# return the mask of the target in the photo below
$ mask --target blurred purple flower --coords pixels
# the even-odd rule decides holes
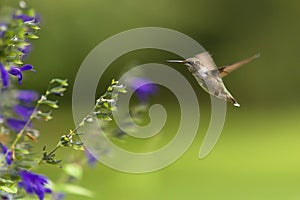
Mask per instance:
[[[24,61],[28,56],[29,54],[32,50],[32,45],[30,44],[28,45],[27,45],[24,47],[20,49],[19,49],[24,55],[23,54],[22,58]]]
[[[86,149],[85,148],[85,152],[88,164],[89,164],[89,166],[93,167],[97,162],[98,161],[96,157],[89,151]]]
[[[12,164],[12,153],[10,150],[8,153],[8,149],[4,144],[0,143],[1,149],[2,149],[2,153],[5,154],[7,153],[6,158],[5,156],[6,162],[9,166],[10,165]]]
[[[131,78],[129,81],[129,87],[136,91],[136,93],[138,97],[142,102],[146,102],[148,101],[150,96],[155,94],[158,91],[158,87],[150,80],[146,78]]]
[[[24,22],[31,21],[35,20],[33,19],[35,18],[24,14],[19,14],[21,15],[14,15],[14,18],[16,19],[20,19]]]
[[[52,199],[55,200],[63,200],[65,196],[65,194],[60,192],[58,193],[53,193],[52,195]]]
[[[6,124],[9,128],[13,130],[17,133],[21,131],[25,125],[26,123],[26,121],[13,118],[9,118],[7,119],[6,120]]]
[[[16,98],[20,101],[27,103],[30,103],[35,101],[38,100],[39,96],[38,93],[32,90],[18,90],[16,93]]]
[[[19,115],[18,116],[24,117],[22,118],[25,120],[26,120],[30,117],[34,110],[34,108],[32,107],[27,107],[19,105],[15,105],[14,108],[15,113]]]
[[[2,38],[4,34],[7,29],[7,25],[3,23],[0,23],[0,38]]]
[[[34,71],[33,68],[33,66],[29,64],[27,64],[21,67],[22,68],[12,67],[10,68],[9,73],[13,75],[18,77],[18,83],[21,84],[22,84],[23,75],[22,74],[23,71],[29,71],[27,70]]]
[[[2,63],[0,63],[0,70],[1,76],[2,86],[3,88],[7,88],[9,84],[9,75]]]
[[[15,19],[20,19],[24,22],[28,22],[39,23],[41,20],[40,15],[36,14],[34,17],[24,14],[20,14],[18,15],[14,14],[13,17]]]
[[[2,115],[0,113],[0,124],[4,122],[4,119]],[[1,113],[1,109],[0,111]]]
[[[38,199],[43,200],[45,195],[45,193],[50,193],[52,192],[51,189],[45,187],[45,186],[48,182],[48,181],[47,177],[39,174],[35,174],[35,173],[29,171],[21,170],[19,173],[22,180],[22,181],[18,183],[18,186],[25,189],[25,191],[29,194],[35,194],[40,198]]]

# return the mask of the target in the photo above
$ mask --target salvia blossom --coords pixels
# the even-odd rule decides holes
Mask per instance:
[[[53,193],[52,195],[52,199],[55,200],[63,200],[64,199],[66,195],[64,193],[58,192],[60,193]]]
[[[15,105],[13,109],[14,109],[15,113],[19,115],[17,116],[21,116],[24,120],[26,120],[30,117],[34,110],[34,108],[32,107],[23,106],[19,105]]]
[[[0,38],[2,38],[4,34],[7,29],[7,25],[2,23],[0,23]]]
[[[0,70],[2,85],[3,88],[7,88],[9,84],[9,75],[2,63],[0,63]]]
[[[148,101],[150,96],[155,94],[156,93],[158,89],[156,85],[151,82],[151,80],[144,78],[131,78],[129,81],[128,85],[134,90],[135,90],[138,97],[142,102],[146,102]]]
[[[0,143],[1,148],[2,150],[2,154],[5,155],[6,153],[6,155],[5,159],[7,164],[10,165],[12,164],[12,152],[10,151],[8,151],[8,149],[4,144]]]
[[[9,71],[8,72],[13,75],[16,76],[17,76],[18,80],[18,83],[21,84],[22,84],[23,75],[22,74],[23,71],[29,71],[27,70],[34,71],[33,68],[33,66],[29,64],[27,64],[21,67],[22,68],[15,67],[11,67]]]
[[[25,103],[30,103],[35,101],[38,100],[39,96],[38,93],[32,90],[18,90],[15,95],[15,98]]]
[[[23,54],[22,58],[24,61],[28,56],[29,54],[32,50],[32,46],[33,45],[29,44],[24,47],[19,49],[24,55]]]
[[[18,15],[14,15],[13,18],[16,19],[20,19],[24,22],[32,22],[36,23],[40,21],[39,20],[38,17],[34,16],[34,17],[26,15],[27,14],[20,14]]]
[[[93,166],[97,163],[98,160],[97,159],[91,152],[86,149],[85,150],[85,154],[87,159],[87,163],[90,164],[88,165],[92,167]]]
[[[45,187],[48,182],[48,181],[47,177],[42,175],[33,173],[33,172],[23,170],[19,172],[20,178],[21,176],[22,181],[18,183],[18,186],[22,188],[29,194],[36,194],[40,200],[43,200],[45,195],[45,193],[50,193],[52,192],[51,189]]]
[[[13,118],[10,118],[6,119],[6,124],[9,128],[13,130],[17,133],[21,131],[25,125],[27,121],[28,120],[22,120]]]

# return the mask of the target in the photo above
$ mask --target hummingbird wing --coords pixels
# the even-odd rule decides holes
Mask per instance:
[[[216,70],[217,68],[217,67],[210,54],[206,51],[204,52],[203,52],[194,56],[196,58],[198,58],[201,64],[201,65],[206,66],[204,67],[208,70],[206,71]]]
[[[224,66],[218,69],[220,77],[222,78],[226,76],[233,71],[237,69],[243,65],[244,65],[259,57],[260,55],[261,54],[257,54],[253,56],[240,61],[230,65]]]

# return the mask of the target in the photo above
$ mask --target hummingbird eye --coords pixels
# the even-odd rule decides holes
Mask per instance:
[[[192,61],[187,61],[187,64],[192,65],[195,63]]]

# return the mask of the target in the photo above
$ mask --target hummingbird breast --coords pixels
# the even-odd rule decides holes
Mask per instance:
[[[217,70],[210,71],[202,73],[198,70],[199,71],[194,71],[193,75],[196,79],[200,86],[207,92],[212,95],[216,97],[224,100],[227,101],[232,98],[233,98],[226,88]]]

